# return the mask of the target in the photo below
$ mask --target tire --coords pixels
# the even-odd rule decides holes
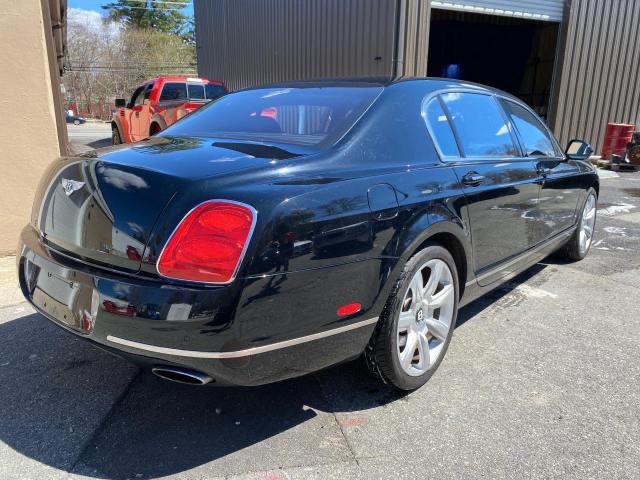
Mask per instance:
[[[80,125],[80,121],[78,120],[74,120],[73,123],[75,125]]]
[[[593,242],[593,237],[595,229],[597,207],[597,195],[594,189],[590,188],[587,193],[585,200],[582,205],[575,232],[567,243],[560,250],[561,255],[571,261],[580,261],[586,257]],[[586,236],[590,226],[590,234],[584,244],[582,243],[583,239],[583,232]]]
[[[427,244],[424,249],[414,255],[406,264],[384,308],[371,339],[364,353],[366,363],[371,373],[387,384],[401,390],[414,390],[425,384],[437,369],[445,355],[455,328],[458,308],[459,286],[456,265],[450,253],[438,244]],[[425,307],[426,303],[414,302],[415,297],[412,290],[418,272],[423,272],[420,276],[425,286],[426,298],[433,301],[437,298],[447,298],[447,306],[431,312],[431,307]],[[443,284],[435,287],[434,294],[428,294],[430,287],[429,281],[436,270],[441,270]],[[411,317],[415,320],[404,334],[404,326]],[[418,342],[413,352],[409,346],[416,337]],[[429,349],[429,355],[422,355],[427,345]],[[439,322],[437,328],[430,328],[434,322]],[[448,332],[443,330],[443,324],[448,324]],[[426,339],[426,343],[421,344],[420,339]],[[445,292],[445,288],[447,292],[445,296],[437,297]],[[400,325],[401,312],[404,320]],[[428,360],[428,364],[423,362],[422,357]],[[449,273],[445,274],[445,266]],[[437,338],[432,332],[437,332]]]
[[[116,127],[117,128],[112,128],[112,145],[117,145],[122,144],[122,141],[119,132],[118,128]]]

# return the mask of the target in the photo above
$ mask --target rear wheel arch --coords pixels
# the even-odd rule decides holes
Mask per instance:
[[[460,297],[463,295],[471,261],[471,247],[469,242],[462,227],[455,223],[448,221],[442,221],[431,225],[425,229],[409,243],[401,254],[402,261],[398,263],[400,268],[412,257],[430,244],[438,244],[447,250],[453,258],[455,263],[459,281],[459,293]]]
[[[427,238],[416,250],[414,254],[421,250],[429,244],[438,244],[447,250],[453,258],[455,263],[459,282],[459,295],[462,296],[464,292],[468,269],[467,254],[462,242],[453,234],[446,231],[435,233],[435,234]]]

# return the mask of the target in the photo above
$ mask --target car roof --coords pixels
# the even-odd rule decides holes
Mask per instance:
[[[144,81],[143,85],[161,80],[167,82],[186,82],[190,80],[217,85],[225,85],[221,82],[216,80],[210,80],[206,78],[202,77],[193,76],[185,75],[168,75],[166,76],[160,76]]]
[[[407,83],[422,82],[427,88],[426,92],[451,89],[460,89],[471,90],[504,96],[519,102],[522,102],[518,98],[507,92],[488,86],[468,81],[445,78],[433,77],[348,77],[344,78],[327,78],[279,82],[247,88],[246,90],[269,88],[311,88],[344,87],[388,87]]]

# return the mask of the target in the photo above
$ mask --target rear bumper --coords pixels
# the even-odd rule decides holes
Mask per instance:
[[[379,266],[374,260],[314,271],[284,275],[276,288],[272,278],[240,279],[224,287],[194,287],[167,283],[158,279],[99,270],[63,256],[43,245],[32,227],[26,227],[21,234],[18,262],[20,284],[25,298],[42,314],[62,328],[107,350],[148,366],[177,366],[201,371],[211,376],[218,385],[259,385],[309,373],[359,355],[366,345],[377,321],[373,298],[364,298],[369,285],[357,286],[348,294],[360,299],[364,307],[362,312],[349,318],[336,319],[333,303],[343,302],[344,288],[314,293],[318,305],[309,305],[310,313],[302,318],[303,313],[296,309],[300,300],[300,285],[316,282],[330,286],[334,278],[362,274],[370,269],[373,274]]]

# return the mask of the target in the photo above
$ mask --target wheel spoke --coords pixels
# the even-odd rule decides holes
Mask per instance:
[[[418,308],[423,300],[424,296],[424,288],[422,276],[419,271],[412,280],[410,287],[413,293],[413,304],[414,308]]]
[[[415,315],[412,310],[410,310],[405,312],[401,312],[399,318],[398,327],[399,333],[409,329],[413,323],[415,318]]]
[[[430,356],[429,343],[428,339],[424,333],[421,333],[417,335],[418,338],[417,345],[419,356],[419,362],[417,366],[420,370],[427,370],[430,366]]]
[[[594,208],[590,208],[589,210],[585,212],[584,219],[586,220],[590,220],[594,217],[596,209]]]
[[[588,237],[590,238],[592,233],[592,226],[589,224],[585,224],[583,228]]]
[[[400,359],[402,366],[407,371],[411,365],[412,360],[418,343],[418,337],[416,333],[410,331],[407,337],[407,341],[404,349],[401,354]]]
[[[431,272],[427,284],[424,289],[424,294],[427,298],[432,296],[436,289],[439,283],[440,279],[442,275],[443,267],[440,262],[436,262],[431,269]]]
[[[436,338],[441,341],[445,341],[447,336],[449,332],[449,326],[439,320],[432,318],[428,318],[430,319],[425,319],[425,323],[427,326],[429,332]]]
[[[433,310],[440,308],[445,304],[450,301],[453,296],[454,292],[453,285],[444,285],[441,291],[431,297],[429,301],[429,307]]]

